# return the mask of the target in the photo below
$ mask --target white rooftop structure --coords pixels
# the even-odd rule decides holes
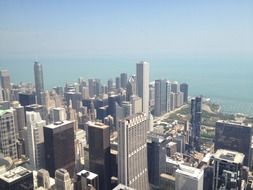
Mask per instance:
[[[183,165],[179,165],[179,167],[176,171],[176,173],[188,176],[192,178],[200,179],[203,175],[203,170],[188,166]]]
[[[62,126],[68,124],[73,123],[73,121],[65,120],[63,121],[58,121],[53,123],[46,126],[44,127],[54,129]]]
[[[20,166],[18,167],[17,167],[5,173],[0,175],[0,179],[9,183],[13,183],[12,182],[17,180],[27,175],[32,173],[32,171],[26,169],[26,168]]]
[[[238,153],[240,152],[233,151],[222,149],[218,149],[214,155],[214,157],[215,159],[224,160],[228,162],[233,163],[239,164],[243,163],[244,157],[245,157],[243,153]]]
[[[80,171],[78,174],[77,172],[77,176],[87,175],[86,176],[86,178],[90,180],[92,180],[98,177],[98,175],[92,172],[85,170]]]

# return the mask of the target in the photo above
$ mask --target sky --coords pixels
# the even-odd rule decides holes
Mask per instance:
[[[4,0],[0,0],[0,57],[20,57],[24,56],[39,57],[52,57],[113,56],[138,56],[142,57],[149,56],[170,56],[174,55],[183,56],[253,56],[253,0],[247,0],[146,0],[105,0],[101,1],[93,0],[72,1],[30,0],[15,0],[8,1]]]

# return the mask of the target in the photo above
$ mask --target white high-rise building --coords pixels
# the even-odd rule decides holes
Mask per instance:
[[[0,149],[4,156],[7,157],[12,157],[10,158],[15,159],[19,156],[17,154],[16,135],[14,119],[14,115],[13,110],[9,109],[7,110],[0,110]]]
[[[52,108],[54,109],[50,110],[51,114],[51,117],[53,122],[62,121],[66,120],[66,112],[65,108],[61,107],[55,107],[57,108]]]
[[[69,174],[67,170],[62,168],[63,169],[57,169],[55,172],[55,184],[56,190],[73,190],[73,185]]]
[[[146,143],[147,137],[147,132],[149,129],[149,121],[147,115],[144,113],[138,113],[119,121],[118,135],[118,176],[119,182],[127,186],[140,190],[148,190],[149,188],[148,178],[147,163],[147,147]]]
[[[45,159],[44,158],[44,136],[43,129],[46,125],[46,121],[42,120],[40,114],[37,112],[30,111],[32,112],[26,112],[27,124],[27,125],[24,130],[25,130],[26,153],[26,154],[29,158],[29,164],[31,168],[31,169],[36,170],[43,168]]]
[[[142,111],[147,114],[149,113],[149,63],[147,62],[142,61],[142,62],[136,64],[136,68],[137,90],[137,95],[142,98]]]
[[[175,175],[176,175],[175,190],[203,190],[203,186],[204,172],[203,170],[188,166],[183,165],[179,165],[179,168],[176,170]]]

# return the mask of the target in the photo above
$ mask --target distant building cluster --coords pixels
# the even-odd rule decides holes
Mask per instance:
[[[64,87],[58,86],[50,90],[44,88],[43,68],[40,62],[34,62],[34,83],[24,83],[12,84],[8,70],[0,70],[1,83],[0,92],[0,190],[127,190],[253,190],[252,159],[253,161],[252,125],[234,121],[216,121],[214,140],[209,143],[201,134],[202,126],[202,96],[195,97],[188,101],[189,97],[189,86],[185,83],[172,82],[165,79],[160,79],[150,82],[148,62],[143,61],[136,64],[136,73],[130,76],[126,73],[122,73],[114,79],[109,79],[105,85],[98,79],[85,79],[80,78],[74,83],[66,83]],[[163,117],[182,107],[190,107],[190,120],[163,121]]]

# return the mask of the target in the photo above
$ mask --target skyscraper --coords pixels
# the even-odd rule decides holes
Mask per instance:
[[[128,81],[126,87],[126,100],[129,101],[131,96],[134,95],[136,95],[136,78],[135,76],[131,76]]]
[[[176,170],[175,175],[176,177],[175,190],[203,190],[203,181],[204,171],[196,168],[183,165],[179,165],[179,168]]]
[[[34,62],[34,72],[35,84],[37,99],[37,103],[41,105],[44,103],[42,98],[41,93],[44,92],[44,85],[43,74],[42,63],[41,65],[38,61]]]
[[[243,164],[244,154],[238,152],[230,151],[222,149],[218,149],[214,155],[214,164],[213,185],[213,190],[219,190],[223,189],[234,190],[241,189],[242,179],[242,168]]]
[[[47,189],[50,189],[51,185],[50,184],[50,177],[48,171],[44,169],[40,169],[39,171],[38,169],[37,176],[37,183],[38,187],[43,187]]]
[[[37,112],[26,112],[27,127],[25,127],[25,139],[26,149],[26,153],[29,158],[29,165],[33,170],[37,170],[45,167],[45,160],[44,153],[45,155],[44,148],[44,138],[43,127],[47,126],[45,121],[41,119],[40,114]]]
[[[69,174],[67,170],[62,168],[55,170],[55,184],[56,190],[73,190],[73,185]]]
[[[17,152],[16,138],[16,134],[14,120],[14,116],[13,111],[9,109],[10,110],[0,110],[0,149],[5,157],[9,156],[10,157],[13,159],[15,159],[18,157]]]
[[[98,174],[99,180],[99,189],[107,190],[111,189],[110,186],[110,177],[111,179],[110,172],[110,131],[109,126],[105,125],[101,123],[94,123],[90,122],[88,125],[88,129],[89,149],[89,167],[90,171],[95,173]]]
[[[215,150],[220,149],[225,149],[242,153],[245,155],[244,162],[245,165],[250,167],[251,165],[251,151],[252,131],[252,126],[241,123],[226,121],[225,121],[220,120],[216,122],[215,133]]]
[[[74,121],[70,121],[64,120],[66,121],[61,121],[48,125],[44,127],[45,151],[45,168],[48,170],[51,177],[54,177],[56,169],[63,168],[65,169],[70,173],[71,177],[74,173],[75,164],[74,139]]]
[[[137,95],[142,98],[142,111],[147,114],[149,113],[149,63],[147,62],[142,61],[142,62],[136,64],[136,73]]]
[[[92,190],[93,187],[95,189],[93,190],[98,190],[102,188],[103,187],[99,188],[99,182],[98,175],[89,171],[83,170],[77,173],[77,179],[75,184],[76,190]]]
[[[33,172],[23,167],[20,166],[15,168],[0,175],[0,189],[3,190],[34,190],[33,177]]]
[[[1,79],[1,83],[2,91],[0,93],[2,93],[3,97],[3,100],[6,101],[10,101],[11,85],[10,80],[10,76],[8,70],[1,70],[0,73]]]
[[[118,178],[119,182],[127,186],[140,190],[148,190],[149,188],[148,180],[147,159],[147,146],[146,142],[147,138],[147,132],[149,129],[149,124],[147,116],[145,113],[139,113],[132,116],[126,118],[120,121],[119,120],[118,135]]]
[[[159,189],[160,185],[160,175],[163,173],[165,173],[166,165],[166,146],[167,142],[165,138],[156,134],[151,132],[151,133],[148,134],[147,146],[148,158],[148,166],[149,182],[152,186],[155,189]]]
[[[127,74],[128,73],[122,73],[120,74],[121,88],[124,88],[125,89],[128,81]]]
[[[159,116],[167,112],[168,110],[168,100],[170,100],[170,97],[167,88],[167,80],[155,80],[155,108],[154,113],[155,116]]]
[[[198,151],[200,151],[200,134],[201,124],[202,106],[202,98],[200,97],[196,97],[196,98],[191,100],[191,121],[190,121],[192,126],[191,129],[191,135],[190,144],[192,148]]]
[[[183,102],[186,103],[187,103],[188,99],[188,84],[184,83],[181,83],[180,86],[180,90],[183,94],[184,92],[183,98]]]
[[[121,86],[121,78],[120,77],[116,77],[115,81],[116,87],[116,89],[119,89]]]

